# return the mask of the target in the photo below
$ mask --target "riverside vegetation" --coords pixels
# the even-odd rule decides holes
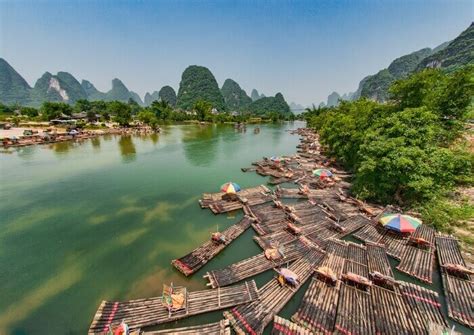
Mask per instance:
[[[407,210],[418,211],[427,223],[433,224],[438,230],[451,232],[470,229],[468,223],[474,216],[474,206],[471,199],[465,196],[467,190],[472,190],[474,183],[473,167],[474,159],[469,138],[473,134],[468,122],[474,117],[474,66],[469,65],[450,73],[437,69],[427,69],[393,83],[389,90],[390,98],[387,103],[381,103],[362,98],[355,101],[343,101],[336,107],[328,108],[324,107],[307,109],[303,116],[309,125],[319,131],[321,142],[328,147],[329,153],[353,173],[353,192],[357,197],[382,203],[395,203]],[[459,236],[472,247],[472,232]]]

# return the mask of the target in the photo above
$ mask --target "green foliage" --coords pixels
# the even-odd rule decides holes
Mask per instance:
[[[137,115],[138,120],[147,125],[148,125],[154,129],[158,128],[158,119],[153,111],[152,111],[148,109],[143,109],[145,110],[140,111]]]
[[[184,110],[190,110],[198,100],[208,101],[212,106],[220,111],[225,111],[225,103],[216,81],[210,70],[205,67],[193,65],[188,67],[183,73],[177,97],[177,107]]]
[[[21,107],[20,111],[22,115],[25,115],[29,117],[37,117],[39,114],[38,110],[36,108],[30,107]]]
[[[177,98],[176,93],[172,87],[170,86],[165,86],[161,88],[158,94],[160,100],[166,102],[173,107],[175,107],[177,102]]]
[[[59,118],[62,114],[67,115],[71,115],[73,110],[71,106],[65,103],[61,102],[45,102],[41,105],[40,112],[44,120],[49,121],[53,119]]]
[[[221,89],[222,94],[228,111],[241,111],[246,110],[248,106],[252,103],[252,100],[246,93],[239,85],[238,83],[231,79],[226,79]]]
[[[196,112],[198,120],[203,121],[210,117],[212,107],[213,107],[211,103],[207,101],[202,100],[198,100],[193,106],[193,110]]]
[[[110,115],[114,115],[114,119],[119,125],[124,126],[128,126],[132,118],[132,114],[130,105],[118,101],[114,101],[107,104],[107,110]]]
[[[436,197],[416,208],[421,214],[425,221],[430,223],[439,230],[453,232],[452,227],[458,226],[462,226],[464,222],[471,220],[474,216],[474,205],[467,199],[461,199],[461,201],[451,201],[443,197]],[[474,243],[471,239],[470,243]]]
[[[440,219],[448,211],[438,202],[445,197],[448,191],[459,185],[473,185],[474,156],[461,145],[461,126],[468,116],[473,90],[473,67],[465,67],[454,73],[446,74],[439,70],[426,70],[394,83],[390,90],[393,99],[391,104],[382,104],[362,98],[352,102],[343,101],[337,108],[310,108],[304,114],[309,126],[316,128],[320,134],[321,142],[328,146],[329,154],[335,157],[349,169],[354,172],[353,187],[352,191],[359,197],[386,203],[395,202],[408,208],[416,207],[421,210],[427,220],[436,220],[435,224],[441,226]],[[437,201],[436,208],[431,213],[427,205]]]

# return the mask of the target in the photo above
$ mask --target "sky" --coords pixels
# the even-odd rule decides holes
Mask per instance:
[[[88,79],[101,91],[110,90],[112,78],[120,78],[129,89],[143,95],[170,84],[177,91],[182,72],[188,65],[201,65],[210,68],[220,87],[227,78],[233,78],[249,95],[253,88],[268,96],[281,92],[287,101],[307,105],[324,101],[331,92],[336,91],[340,94],[356,90],[359,82],[365,76],[386,68],[393,59],[425,47],[434,47],[459,35],[474,19],[474,0],[435,0],[431,1],[381,0],[272,1],[176,0],[163,1],[83,0],[0,0],[0,57],[4,58],[32,85],[45,72],[68,71],[79,80]]]

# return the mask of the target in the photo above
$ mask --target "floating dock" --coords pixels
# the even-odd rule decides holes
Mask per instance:
[[[185,275],[188,276],[194,273],[204,266],[208,261],[214,257],[224,249],[234,240],[241,235],[244,231],[250,227],[252,220],[249,216],[244,216],[239,222],[229,227],[221,233],[225,238],[225,243],[218,243],[210,239],[200,246],[188,254],[178,259],[176,259],[171,262],[173,266]]]
[[[238,285],[222,288],[191,292],[186,292],[186,305],[184,309],[174,312],[170,314],[167,308],[162,305],[162,297],[158,297],[132,300],[123,302],[113,302],[103,301],[96,312],[89,330],[89,334],[101,333],[108,330],[109,326],[114,327],[118,326],[122,320],[125,321],[131,330],[164,323],[184,318],[190,316],[209,312],[227,308],[241,304],[249,303],[259,298],[259,292],[253,280]]]

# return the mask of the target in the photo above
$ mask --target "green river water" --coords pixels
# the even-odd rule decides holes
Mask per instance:
[[[262,126],[259,134],[254,134],[252,125],[244,132],[238,132],[230,125],[181,125],[165,126],[159,135],[143,136],[105,136],[77,143],[70,142],[5,150],[0,154],[0,334],[85,334],[96,310],[102,300],[123,300],[161,295],[162,284],[172,282],[176,285],[186,285],[189,290],[205,289],[204,273],[212,269],[218,269],[262,251],[252,240],[253,230],[249,229],[220,254],[190,278],[186,278],[170,265],[170,260],[182,256],[206,240],[217,227],[221,230],[238,221],[243,216],[240,212],[217,216],[199,207],[198,200],[202,192],[217,192],[224,182],[233,180],[245,188],[265,183],[265,179],[252,172],[244,173],[239,169],[264,156],[294,154],[299,138],[286,131],[303,125],[297,122]],[[172,327],[216,321],[222,319],[222,312],[215,312],[172,323]],[[288,317],[295,311],[308,282],[285,307],[280,315]],[[274,276],[268,271],[255,277],[259,287]],[[439,276],[431,289],[440,290]]]

